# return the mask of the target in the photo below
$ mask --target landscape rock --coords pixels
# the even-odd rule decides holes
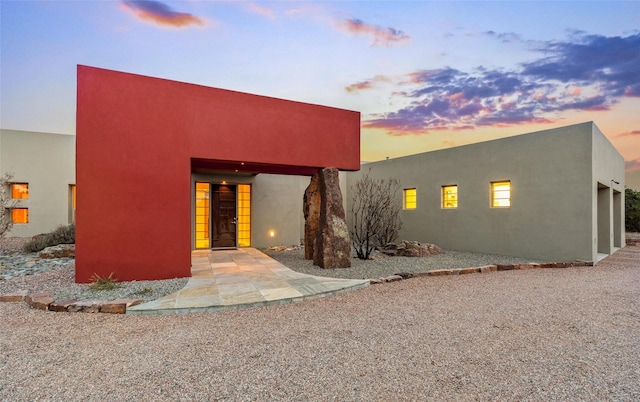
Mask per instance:
[[[441,248],[434,244],[426,243],[422,243],[415,241],[402,240],[399,244],[390,243],[383,247],[379,247],[375,248],[380,252],[388,256],[420,257],[424,257],[439,254],[443,254],[444,252]]]
[[[0,295],[0,302],[20,302],[24,301],[29,292],[25,290],[21,290],[9,293]]]
[[[67,311],[72,312],[99,313],[101,306],[107,301],[99,300],[81,300],[83,301],[78,301],[68,306]]]
[[[442,269],[440,270],[432,270],[428,271],[428,276],[435,276],[450,275],[452,274],[452,270],[446,269]]]
[[[318,172],[311,177],[310,183],[305,191],[303,199],[303,213],[305,221],[304,236],[305,259],[310,260],[314,260],[314,252],[316,244],[316,240],[320,217],[321,199]]]
[[[385,278],[386,282],[390,282],[401,281],[403,278],[399,275],[392,275]]]
[[[483,266],[479,267],[480,272],[482,273],[493,272],[497,271],[497,266],[495,265],[485,265],[487,266]]]
[[[69,306],[78,301],[75,299],[67,299],[69,300],[56,301],[52,303],[48,306],[48,310],[50,311],[57,312],[64,312],[68,311]]]
[[[34,309],[44,310],[48,310],[49,305],[56,301],[52,297],[45,293],[40,296],[28,296],[28,300],[27,302],[30,307]],[[27,300],[27,298],[24,299]]]
[[[75,257],[75,244],[58,244],[60,245],[52,246],[48,247],[39,252],[38,256],[45,259],[58,258],[71,258]]]
[[[351,266],[350,256],[351,248],[350,238],[348,228],[345,219],[345,212],[343,207],[341,191],[339,185],[339,172],[337,168],[325,168],[318,171],[321,199],[320,215],[313,258],[314,265],[327,269],[342,268],[347,268]]]

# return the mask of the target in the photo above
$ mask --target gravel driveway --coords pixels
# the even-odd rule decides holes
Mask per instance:
[[[338,400],[342,401],[443,400],[640,400],[640,247],[628,247],[594,267],[525,270],[454,276],[424,277],[380,285],[334,297],[290,305],[178,316],[129,316],[102,314],[52,313],[29,309],[24,303],[0,303],[0,400],[176,401],[181,400]]]

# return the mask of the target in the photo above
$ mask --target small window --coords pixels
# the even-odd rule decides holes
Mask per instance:
[[[12,223],[17,224],[26,224],[29,222],[28,217],[28,209],[26,208],[15,208],[11,209],[11,215]]]
[[[450,209],[458,207],[458,185],[448,185],[446,186],[442,186],[442,198],[441,196],[442,202],[441,207],[444,209]]]
[[[14,199],[28,199],[29,197],[29,191],[28,184],[26,183],[12,183],[11,186],[11,197]]]
[[[510,202],[511,190],[510,181],[502,181],[498,182],[491,182],[491,207],[510,207]]]
[[[404,189],[403,194],[403,208],[406,209],[416,209],[417,203],[417,198],[416,189],[414,188],[410,188],[408,189]]]
[[[69,223],[75,223],[76,221],[76,185],[70,185],[69,188],[70,191],[69,196]]]

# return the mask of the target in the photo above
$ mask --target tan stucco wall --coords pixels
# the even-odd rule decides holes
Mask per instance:
[[[378,162],[363,165],[361,172],[347,173],[350,187],[363,174],[370,170],[373,177],[399,179],[403,188],[417,187],[417,209],[402,211],[401,215],[404,225],[400,233],[400,238],[434,243],[446,248],[519,256],[534,259],[552,260],[595,259],[591,245],[594,187],[592,160],[593,123],[581,124]],[[490,181],[511,180],[511,208],[490,208]],[[458,184],[459,205],[457,209],[440,209],[441,186]],[[603,157],[618,177],[624,174],[624,165],[607,151]],[[400,194],[397,202],[403,202]]]
[[[624,190],[625,186],[624,165],[624,159],[602,133],[597,126],[592,125],[592,172],[593,176],[592,189],[592,241],[594,246],[592,260],[597,262],[597,253],[610,254],[617,248],[624,247],[625,236],[624,219]]]
[[[29,208],[29,224],[15,224],[8,236],[29,236],[53,230],[59,225],[68,224],[70,219],[70,191],[69,186],[75,183],[75,136],[1,129],[0,134],[0,170],[2,174],[9,172],[13,173],[13,182],[24,182],[29,184],[29,200],[20,200],[19,205]]]

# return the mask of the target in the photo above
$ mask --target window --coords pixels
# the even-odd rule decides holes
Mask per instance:
[[[441,200],[442,202],[441,207],[444,209],[453,209],[458,207],[458,190],[457,185],[449,185],[447,186],[442,186],[442,195]]]
[[[75,223],[76,219],[76,185],[70,185],[69,188],[69,223]]]
[[[250,228],[251,224],[250,220],[251,214],[251,186],[247,184],[238,184],[237,189],[237,231],[238,246],[243,247],[247,247],[251,246],[251,230]]]
[[[403,189],[403,208],[406,209],[416,209],[417,205],[417,196],[416,189],[414,188]]]
[[[12,183],[11,186],[11,198],[16,199],[28,199],[29,197],[29,193],[28,184],[26,183]]]
[[[501,181],[497,182],[491,182],[491,207],[510,207],[510,202],[511,190],[510,181]]]
[[[195,205],[195,248],[209,248],[210,246],[209,228],[210,214],[210,184],[206,183],[196,182]]]
[[[12,223],[17,224],[26,224],[29,222],[28,217],[28,209],[26,208],[15,208],[11,209],[11,215]]]

